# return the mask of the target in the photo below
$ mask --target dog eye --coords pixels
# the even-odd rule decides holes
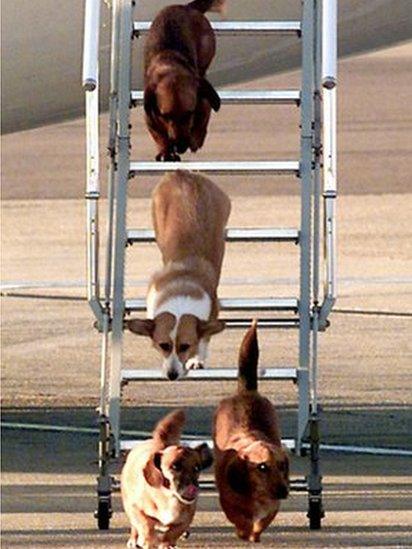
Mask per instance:
[[[190,344],[184,343],[186,344],[180,344],[178,353],[184,353],[188,351],[190,347]]]
[[[171,469],[175,471],[180,471],[181,469],[182,468],[180,463],[174,463],[171,465]]]
[[[159,346],[162,350],[166,352],[170,352],[172,349],[172,345],[169,343],[165,342],[163,343],[159,343]]]
[[[200,470],[201,470],[199,465],[195,465],[194,468],[195,472],[200,472]]]
[[[261,472],[268,472],[269,468],[266,463],[260,463],[257,468]]]

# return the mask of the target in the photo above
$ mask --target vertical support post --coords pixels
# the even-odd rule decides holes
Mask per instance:
[[[110,464],[112,456],[112,438],[110,424],[108,417],[109,411],[108,360],[110,337],[111,305],[111,272],[112,250],[112,236],[113,214],[114,154],[111,154],[111,162],[109,170],[108,193],[108,227],[106,249],[105,296],[101,327],[102,331],[100,377],[99,435],[98,458],[99,474],[97,478],[97,487],[98,501],[95,513],[99,529],[108,529],[112,512],[111,498],[112,488],[112,478],[110,474]],[[118,37],[117,33],[118,25],[118,0],[113,0],[111,12],[111,67],[110,82],[111,90],[116,84]],[[117,105],[111,94],[110,109],[110,121],[115,117]],[[113,150],[115,150],[115,139],[113,139]]]
[[[320,457],[319,453],[320,443],[319,421],[317,393],[317,377],[319,314],[319,273],[320,267],[319,263],[320,247],[320,198],[321,188],[320,175],[322,146],[321,137],[322,115],[321,103],[322,45],[322,19],[321,0],[314,0],[315,25],[314,70],[315,98],[314,125],[314,148],[315,158],[314,181],[313,265],[313,303],[312,326],[312,352],[309,384],[310,402],[309,436],[310,450],[310,469],[307,477],[308,495],[308,512],[310,529],[319,529],[324,515],[322,501],[322,479],[320,469]]]
[[[310,365],[311,298],[311,217],[313,182],[313,130],[314,108],[314,7],[313,0],[303,0],[302,27],[302,76],[301,99],[301,134],[300,157],[301,197],[300,252],[300,288],[299,311],[300,322],[299,337],[299,376],[306,379]],[[298,430],[296,444],[296,452],[301,453],[302,439],[307,428],[309,413],[309,399],[307,383],[299,383]]]
[[[103,420],[107,422],[108,412],[108,403],[110,398],[108,394],[108,359],[110,338],[111,318],[112,276],[113,267],[112,263],[113,253],[113,232],[114,210],[114,184],[116,165],[117,89],[118,56],[119,42],[119,9],[118,0],[114,0],[112,5],[111,22],[111,62],[110,67],[109,136],[108,149],[110,160],[108,171],[107,221],[106,242],[104,305],[102,332],[101,361],[100,408],[100,414]]]
[[[109,386],[110,395],[109,412],[109,418],[113,436],[116,456],[120,450],[120,403],[123,332],[124,302],[124,270],[126,239],[126,214],[127,192],[129,173],[129,154],[130,134],[129,123],[131,48],[132,26],[132,0],[119,0],[119,16],[120,20],[119,37],[120,42],[118,70],[118,102],[117,135],[118,160],[115,181],[115,229],[114,252],[113,310],[112,333],[111,364]]]
[[[87,224],[86,228],[87,250],[87,289],[88,301],[99,323],[102,321],[102,309],[100,301],[99,267],[98,268],[99,248],[99,228],[98,201],[100,197],[99,172],[99,125],[98,96],[99,90],[98,83],[93,91],[86,91],[86,138],[87,180],[85,197],[87,202],[86,207]]]
[[[315,88],[314,99],[314,197],[313,211],[314,213],[313,230],[313,302],[312,325],[312,350],[310,374],[310,409],[312,416],[317,414],[317,352],[319,321],[319,288],[320,266],[320,210],[321,176],[322,132],[321,77],[322,79],[322,19],[321,0],[314,0],[315,26],[314,38],[315,42],[314,47],[314,84]]]

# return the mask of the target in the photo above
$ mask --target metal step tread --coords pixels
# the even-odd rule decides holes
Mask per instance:
[[[136,439],[132,440],[120,440],[120,449],[123,451],[131,450],[131,449],[149,439]],[[213,441],[210,439],[204,438],[206,439],[194,439],[196,438],[184,439],[184,436],[180,444],[184,444],[193,447],[206,442],[212,449],[213,445]],[[286,447],[288,450],[293,451],[296,445],[295,439],[291,438],[282,438],[282,445]]]
[[[290,318],[259,318],[258,323],[259,329],[267,329],[271,328],[284,329],[297,329],[300,325],[299,318],[294,317]],[[249,328],[253,319],[251,318],[225,318],[224,316],[220,316],[221,320],[224,320],[227,328],[238,329],[245,329]]]
[[[258,311],[270,311],[274,310],[291,311],[289,310],[297,311],[299,304],[298,299],[294,298],[278,298],[270,297],[268,298],[224,298],[219,300],[221,310],[226,311],[241,311],[245,310]],[[138,299],[133,299],[125,300],[125,309],[128,311],[146,311],[146,301],[143,297]]]
[[[264,105],[271,104],[293,104],[298,105],[300,102],[300,90],[217,90],[219,96],[223,104],[260,104]],[[131,92],[131,99],[134,105],[141,105],[143,102],[143,91],[137,90]]]
[[[292,175],[298,175],[300,167],[299,161],[216,161],[194,162],[147,162],[130,161],[130,176],[138,175],[147,175],[171,172],[178,170],[188,170],[196,172],[200,172],[223,175],[235,174],[240,175],[250,174],[261,175],[265,174]]]
[[[237,380],[238,376],[238,368],[211,368],[209,369],[189,370],[186,376],[178,380],[181,381],[190,381],[194,380],[221,381]],[[145,369],[134,370],[130,369],[125,369],[121,371],[121,380],[125,382],[134,381],[164,381],[170,382],[161,370]],[[288,380],[297,381],[297,368],[263,368],[258,371],[259,379],[272,380]]]
[[[299,232],[297,229],[287,228],[228,228],[225,232],[225,239],[229,242],[255,242],[264,241],[275,242],[282,241],[297,242],[299,239]],[[129,244],[133,244],[135,242],[155,242],[155,233],[153,229],[138,228],[140,229],[129,229],[127,232],[127,240]]]
[[[250,34],[293,34],[300,35],[301,31],[301,21],[291,20],[293,21],[217,21],[211,22],[213,30],[219,35],[234,35],[241,34],[245,35]],[[148,32],[151,26],[151,21],[134,21],[134,33],[144,34]]]

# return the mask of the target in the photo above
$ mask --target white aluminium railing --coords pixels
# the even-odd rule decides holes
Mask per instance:
[[[85,17],[82,82],[85,90],[86,138],[86,188],[87,210],[87,290],[89,302],[97,318],[101,320],[102,312],[100,297],[98,261],[99,247],[99,229],[98,200],[100,196],[99,169],[99,43],[100,9],[100,0],[85,0]]]
[[[325,296],[320,316],[320,325],[324,324],[336,300],[336,207],[337,185],[337,72],[337,0],[322,0],[322,80],[323,90],[322,94],[323,142],[323,186],[324,208],[324,237],[325,259]]]
[[[322,83],[325,88],[330,89],[335,88],[337,81],[337,0],[322,0]]]
[[[84,36],[83,59],[83,69],[82,80],[83,86],[86,91],[92,91],[97,87],[98,81],[98,63],[99,41],[100,13],[100,0],[85,0],[85,19]]]

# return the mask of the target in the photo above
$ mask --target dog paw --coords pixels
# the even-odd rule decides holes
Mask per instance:
[[[187,361],[185,366],[187,370],[196,370],[205,369],[205,363],[199,357],[195,356]]]
[[[127,549],[136,549],[140,547],[135,539],[131,538],[130,537],[127,543]]]
[[[181,160],[180,156],[177,153],[173,152],[168,152],[166,153],[160,153],[156,155],[155,160],[158,162],[163,162],[161,161],[168,162],[180,162]]]

